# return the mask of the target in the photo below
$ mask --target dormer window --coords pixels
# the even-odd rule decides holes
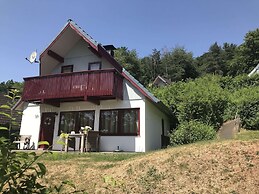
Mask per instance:
[[[100,70],[101,68],[101,62],[91,62],[93,63],[89,63],[88,68],[88,70]]]
[[[62,66],[61,69],[61,73],[69,73],[73,72],[73,65],[68,65],[66,66]]]

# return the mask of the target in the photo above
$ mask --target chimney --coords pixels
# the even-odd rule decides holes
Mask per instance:
[[[116,50],[116,48],[112,45],[105,45],[103,46],[109,54],[113,57],[114,57],[114,50]]]

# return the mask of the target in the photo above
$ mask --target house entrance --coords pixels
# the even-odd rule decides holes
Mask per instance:
[[[49,146],[52,146],[53,142],[53,137],[55,121],[55,117],[56,113],[42,113],[41,122],[40,128],[39,141],[47,141],[49,144]],[[39,147],[45,149],[49,147],[45,145],[40,145]]]
[[[161,148],[166,148],[169,144],[170,140],[168,136],[165,135],[164,121],[162,118],[161,122],[162,120],[162,127],[161,142]]]

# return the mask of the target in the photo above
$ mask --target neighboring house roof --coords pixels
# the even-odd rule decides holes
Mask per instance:
[[[157,86],[161,85],[162,82],[162,85],[167,85],[171,83],[171,81],[165,78],[163,78],[163,77],[158,75],[155,80],[154,79],[153,85],[159,85]]]
[[[0,93],[0,105],[7,105],[8,103],[9,101],[10,103],[10,99],[4,96],[4,94]],[[5,125],[9,123],[9,118],[5,116],[0,114],[0,125]],[[13,111],[13,118],[15,118],[17,123],[20,123],[22,118],[22,117],[21,113],[20,115],[18,111]],[[1,109],[0,107],[0,111],[5,113],[10,114],[10,110],[6,109]]]
[[[248,75],[249,77],[253,75],[254,74],[259,74],[259,63]]]

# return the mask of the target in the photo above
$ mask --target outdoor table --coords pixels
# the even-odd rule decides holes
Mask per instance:
[[[83,153],[84,151],[85,143],[85,139],[86,135],[83,133],[78,133],[74,134],[68,134],[68,137],[65,138],[65,152],[68,152],[68,140],[70,137],[77,138],[81,138],[81,143],[80,152]]]

